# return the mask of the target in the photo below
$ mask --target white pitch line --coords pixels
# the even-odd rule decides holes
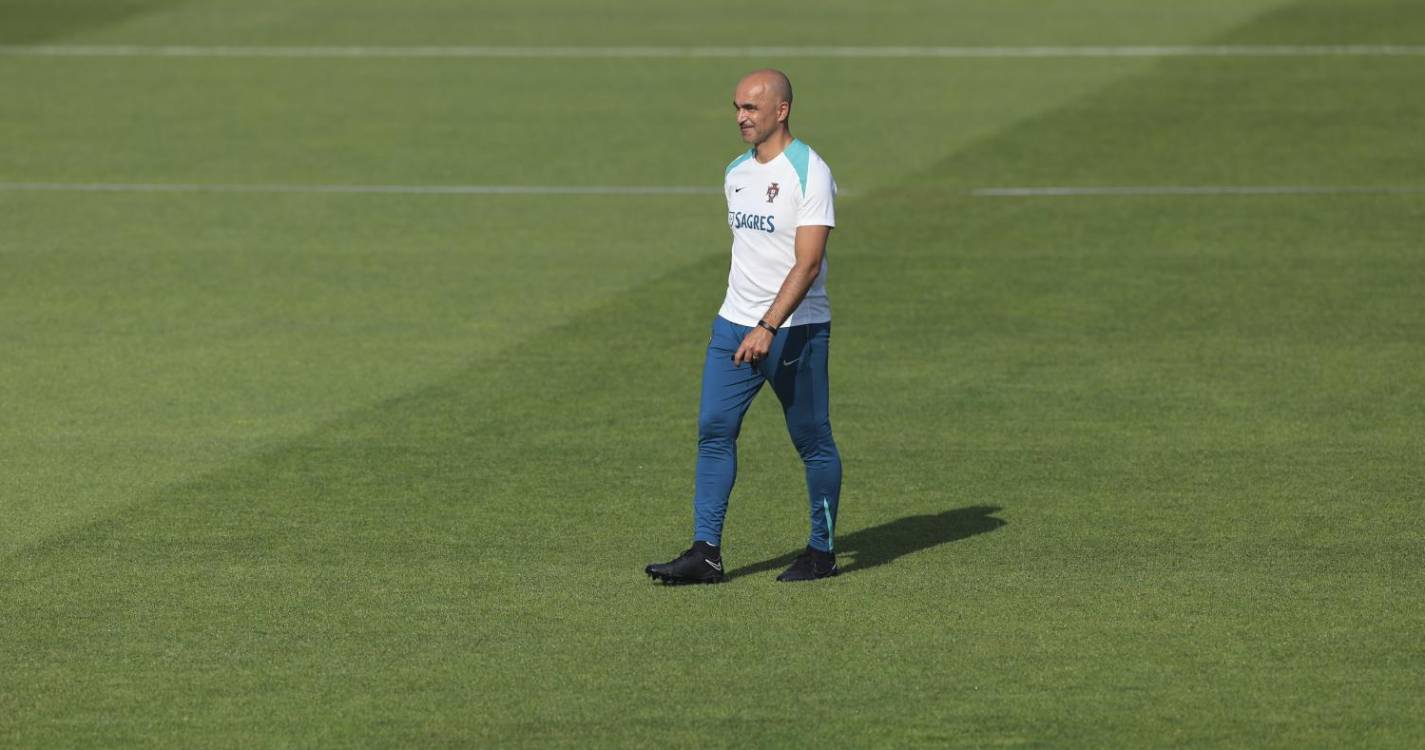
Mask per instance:
[[[1086,58],[1235,57],[1390,57],[1425,56],[1425,45],[1365,44],[1334,45],[1177,45],[1155,46],[655,46],[295,46],[104,45],[0,45],[0,55],[26,57],[154,57],[177,58],[552,58],[580,59],[603,58]]]
[[[449,195],[717,195],[723,192],[715,187],[677,186],[526,186],[504,185],[338,185],[147,183],[0,183],[0,192],[122,192],[145,193],[195,193],[388,194]]]
[[[1051,187],[1001,187],[972,189],[969,194],[978,197],[1063,197],[1086,196],[1176,196],[1231,195],[1392,195],[1425,194],[1425,186],[1126,186],[1080,187],[1055,186]]]

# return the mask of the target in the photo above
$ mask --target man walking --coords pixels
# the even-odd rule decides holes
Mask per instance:
[[[827,238],[834,224],[835,185],[829,168],[814,150],[791,135],[789,123],[793,97],[790,82],[779,70],[760,70],[743,77],[735,89],[734,104],[742,139],[752,146],[728,165],[725,175],[725,191],[733,243],[726,297],[713,325],[702,378],[692,547],[671,562],[646,566],[649,576],[668,584],[723,582],[726,578],[720,548],[723,524],[736,473],[736,442],[745,412],[764,383],[770,383],[783,408],[787,428],[805,466],[812,532],[806,549],[777,581],[803,581],[837,575],[833,543],[842,473],[840,457],[831,432],[828,397],[828,353],[830,310],[825,288]]]

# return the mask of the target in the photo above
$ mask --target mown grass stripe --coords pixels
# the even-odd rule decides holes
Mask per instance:
[[[1071,197],[1094,196],[1173,196],[1224,195],[1392,195],[1425,193],[1425,186],[1247,186],[1069,186],[977,188],[970,191],[971,195],[978,197]]]
[[[324,185],[164,183],[75,183],[24,182],[20,183],[0,183],[0,192],[72,192],[273,193],[400,194],[447,195],[714,195],[722,193],[719,188],[710,186],[568,186],[546,185]]]
[[[1248,58],[1255,57],[1404,57],[1425,56],[1425,45],[1395,44],[1340,44],[1332,45],[1110,45],[1088,46],[389,46],[369,45],[323,46],[175,45],[0,45],[0,55],[31,57],[303,58],[557,58],[580,59],[605,58],[872,58],[908,59],[1139,58],[1194,57]]]

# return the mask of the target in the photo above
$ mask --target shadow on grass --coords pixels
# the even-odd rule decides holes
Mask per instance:
[[[41,2],[10,2],[0,0],[0,44],[33,44],[122,23],[144,15],[156,13],[184,4],[187,0],[45,0]]]
[[[835,540],[838,559],[843,574],[865,570],[890,562],[902,556],[998,529],[1008,522],[991,516],[1002,508],[995,506],[970,506],[945,511],[938,514],[909,516],[854,532]],[[730,571],[729,578],[787,567],[795,559],[800,550]],[[853,558],[849,565],[845,561],[846,556]]]

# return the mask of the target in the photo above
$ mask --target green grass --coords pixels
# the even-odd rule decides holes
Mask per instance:
[[[1422,185],[1422,58],[1227,59],[785,61],[798,87],[797,132],[828,158],[845,190],[832,243],[834,421],[847,469],[839,542],[845,576],[810,586],[778,586],[771,578],[806,536],[800,470],[773,403],[759,400],[747,420],[726,542],[730,584],[674,590],[650,585],[639,569],[687,544],[701,348],[725,283],[727,242],[718,198],[0,193],[0,746],[1129,746],[1418,747],[1425,742],[1421,488],[1425,486],[1425,195],[980,198],[971,188],[1014,185]],[[360,61],[0,59],[0,182],[713,185],[736,146],[725,99],[745,61]],[[751,9],[685,10],[645,3],[543,16],[522,6],[234,3],[0,4],[5,43],[453,44],[690,44],[1425,43],[1425,12],[1386,0],[1348,3],[965,3],[942,9],[836,4],[785,35],[748,27]]]

